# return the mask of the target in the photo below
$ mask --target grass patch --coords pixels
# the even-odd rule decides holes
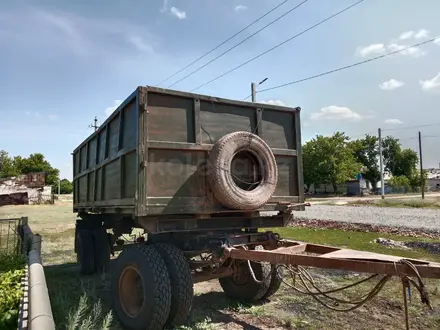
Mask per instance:
[[[359,200],[345,203],[345,205],[350,206],[359,206],[368,205],[380,207],[407,208],[422,208],[435,209],[440,210],[440,198],[412,199],[403,199],[393,198],[391,199],[364,200]]]
[[[372,243],[377,237],[388,238],[397,241],[418,241],[438,243],[438,240],[423,238],[410,238],[402,236],[383,233],[365,232],[348,231],[333,229],[292,228],[272,228],[271,230],[280,234],[282,238],[294,239],[307,242],[334,246],[344,248],[359,250],[405,257],[405,258],[422,259],[438,262],[440,262],[440,255],[433,254],[421,249],[410,249],[412,250],[390,248],[376,243]]]

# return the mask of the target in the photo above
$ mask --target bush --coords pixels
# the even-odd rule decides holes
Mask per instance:
[[[20,298],[21,298],[23,293],[21,285],[21,280],[24,275],[24,270],[25,260],[23,256],[20,256],[8,254],[0,254],[0,329],[4,330],[15,329],[17,328]]]
[[[21,280],[24,274],[24,269],[17,269],[15,270],[11,270],[0,274],[0,329],[16,329],[17,327],[19,309],[20,299],[23,293],[21,285]]]

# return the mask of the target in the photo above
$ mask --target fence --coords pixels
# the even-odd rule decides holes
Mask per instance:
[[[20,234],[20,229],[22,225],[22,218],[13,218],[11,219],[0,219],[0,254],[5,254],[10,255],[14,254],[17,255],[22,252],[22,240]]]

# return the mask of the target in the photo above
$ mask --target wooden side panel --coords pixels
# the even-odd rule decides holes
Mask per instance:
[[[281,196],[279,197],[294,196],[298,196],[298,187],[297,164],[297,157],[279,156],[276,157],[278,169],[278,179],[277,188],[274,194],[274,197]]]
[[[242,107],[220,104],[213,102],[201,101],[200,106],[200,123],[201,127],[202,143],[208,144],[212,144],[225,135],[237,131],[249,131],[256,132],[256,122],[255,109],[253,108]]]
[[[106,135],[107,127],[103,128],[98,134],[98,162],[97,164],[104,161],[105,157],[106,143]]]
[[[117,155],[119,142],[119,116],[113,119],[110,123],[108,127],[109,131],[108,144],[108,155],[107,153],[108,158],[113,158]]]
[[[124,160],[123,171],[122,175],[123,175],[123,194],[122,198],[134,198],[136,190],[137,170],[136,162],[137,158],[136,151],[133,151],[125,155]]]
[[[137,158],[136,154],[138,138],[137,139],[138,127],[136,93],[133,93],[103,124],[99,129],[74,152],[75,169],[74,174],[74,194],[75,198],[74,210],[87,210],[88,208],[111,207],[115,210],[121,207],[130,207],[134,208],[137,185]]]
[[[80,177],[78,181],[79,181],[79,202],[87,202],[87,175],[83,175],[85,176]]]
[[[295,123],[295,113],[282,112],[264,109],[262,111],[262,136],[265,141],[269,146],[273,148],[286,149],[291,149],[296,150]]]
[[[149,93],[148,96],[148,139],[154,141],[187,142],[195,142],[194,123],[193,99],[166,95]]]
[[[103,200],[113,200],[119,198],[120,180],[120,171],[119,164],[118,160],[114,160],[104,166],[104,183],[103,181],[104,189],[104,193]]]
[[[153,149],[149,149],[148,157],[149,161],[147,172],[147,179],[149,183],[147,193],[148,197],[168,197],[172,198],[193,197],[201,197],[206,195],[205,172],[206,153],[203,151],[181,151]]]
[[[96,165],[97,147],[97,139],[99,139],[95,136],[94,138],[90,140],[88,150],[88,161],[87,168],[89,168],[95,165]]]

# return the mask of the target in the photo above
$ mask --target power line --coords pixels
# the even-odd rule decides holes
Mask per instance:
[[[309,1],[310,0],[303,0],[302,2],[292,8],[288,11],[282,15],[278,17],[252,34],[241,41],[225,51],[213,59],[203,65],[197,69],[186,75],[180,79],[168,86],[167,88],[170,88],[180,82],[186,79],[202,69],[228,53],[248,40],[279,20],[284,17],[298,8],[302,5]]]
[[[298,37],[307,32],[333,18],[339,15],[357,5],[365,0],[360,0],[355,3],[336,13],[319,22],[288,39],[260,54],[230,70],[205,83],[202,84],[190,91],[190,93],[213,82],[227,75],[228,74],[233,72],[247,64],[274,50],[283,45]]]
[[[159,83],[156,85],[159,85],[170,79],[194,64],[208,55],[241,33],[262,19],[278,8],[290,0],[285,0],[270,10],[239,31],[224,41],[209,51],[186,66],[180,70],[176,72],[167,78],[163,80]]]
[[[436,123],[434,124],[430,124],[418,125],[403,127],[391,128],[387,129],[383,129],[383,131],[391,131],[400,130],[409,129],[418,128],[427,127],[440,126],[440,123]]]
[[[273,87],[268,88],[260,90],[259,93],[260,93],[280,88],[310,80],[323,76],[350,68],[364,64],[396,54],[402,52],[411,48],[418,47],[431,42],[435,41],[440,38],[438,37],[414,45],[403,48],[399,50],[387,53],[370,59],[359,62],[332,70],[319,74],[298,80],[287,83]]]

